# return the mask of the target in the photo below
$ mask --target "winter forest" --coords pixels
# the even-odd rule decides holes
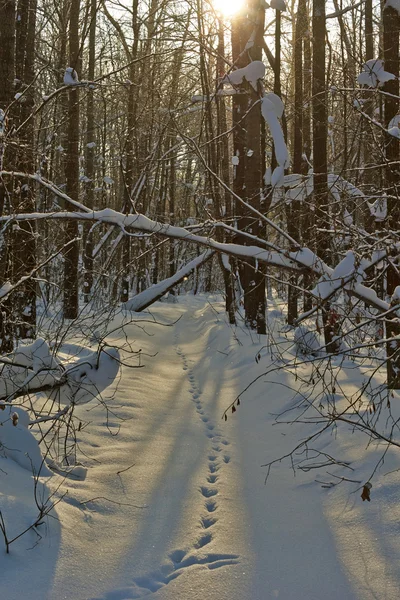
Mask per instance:
[[[394,600],[400,597],[399,489],[400,453],[400,0],[0,0],[0,536],[1,598],[5,600],[121,600],[154,596],[154,600],[299,600]]]

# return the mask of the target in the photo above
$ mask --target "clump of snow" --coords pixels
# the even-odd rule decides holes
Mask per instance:
[[[400,121],[400,115],[395,115],[390,121],[388,125],[388,133],[394,137],[400,138],[400,131],[399,127]]]
[[[278,119],[282,116],[284,108],[282,100],[275,93],[269,93],[264,96],[261,101],[261,112],[269,128],[273,138],[276,158],[279,166],[280,167],[288,168],[290,163],[288,150],[284,138],[282,129]]]
[[[237,69],[228,74],[222,79],[221,84],[230,84],[234,86],[238,86],[242,84],[244,79],[251,84],[254,89],[257,90],[257,82],[263,79],[265,75],[265,64],[261,61],[253,61],[246,66],[242,68]]]
[[[396,127],[392,127],[388,128],[388,133],[392,136],[398,138],[400,138],[400,131],[399,127],[395,126]]]
[[[398,13],[400,16],[400,0],[386,0],[385,7],[385,8],[390,7],[394,8]]]
[[[284,177],[284,166],[277,166],[274,170],[271,177],[271,185],[274,187],[280,187],[283,185]]]
[[[233,156],[231,160],[232,164],[232,165],[237,166],[239,163],[239,157],[237,156]]]
[[[396,78],[394,75],[384,70],[384,65],[382,59],[369,59],[363,66],[363,70],[358,77],[357,80],[360,85],[365,85],[369,87],[373,87],[380,86],[386,82]]]
[[[397,286],[394,291],[391,298],[391,305],[399,304],[400,302],[400,286]]]
[[[114,184],[114,180],[110,177],[109,176],[105,176],[103,179],[104,183],[109,184],[107,185],[111,185]]]
[[[269,4],[272,9],[277,10],[282,12],[287,10],[286,4],[284,0],[270,0],[270,2]]]
[[[381,222],[385,220],[387,216],[387,200],[385,196],[381,197],[383,198],[378,198],[372,203],[367,202],[371,215],[376,222]]]
[[[77,85],[80,83],[78,77],[77,72],[71,67],[67,67],[65,71],[63,80],[65,85],[71,86],[73,85]]]

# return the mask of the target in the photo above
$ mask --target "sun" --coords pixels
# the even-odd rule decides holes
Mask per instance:
[[[227,17],[231,16],[237,13],[242,8],[244,4],[244,0],[213,0],[213,4],[216,11]]]

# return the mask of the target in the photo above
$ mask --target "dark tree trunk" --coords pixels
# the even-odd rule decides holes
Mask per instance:
[[[385,82],[384,90],[388,94],[384,96],[384,113],[385,127],[387,128],[392,118],[399,113],[399,48],[400,18],[396,9],[385,6],[383,10],[383,46],[384,66],[385,70],[395,75],[395,79]],[[388,214],[387,219],[387,229],[399,231],[400,213],[399,203],[400,175],[399,160],[400,156],[398,139],[389,135],[385,140],[385,155],[386,159],[385,180],[388,198],[387,205]],[[400,344],[397,340],[387,344],[387,371],[389,388],[400,389]],[[391,296],[400,282],[400,278],[398,272],[399,264],[394,257],[395,264],[389,264],[387,271],[387,294]],[[386,337],[388,338],[400,335],[400,327],[397,323],[397,315],[393,314],[393,321],[388,320],[386,327]]]
[[[325,230],[329,229],[330,224],[329,215],[329,198],[327,172],[327,117],[326,94],[325,39],[326,32],[325,23],[325,0],[313,0],[313,66],[312,70],[313,76],[312,94],[313,100],[312,104],[313,112],[313,148],[315,215],[316,226],[320,229]],[[337,351],[337,345],[334,341],[334,324],[330,316],[330,307],[327,302],[322,308],[325,343],[327,352],[333,352]],[[331,262],[330,245],[329,235],[322,231],[316,231],[316,252],[321,259],[328,264]]]
[[[7,113],[7,109],[13,98],[14,94],[15,66],[15,27],[16,17],[14,0],[0,0],[0,127],[1,131],[0,142],[0,164],[2,169],[6,168],[13,169],[12,154],[7,143],[7,138],[12,122],[12,115]],[[10,300],[0,302],[0,355],[9,352],[13,349],[13,336],[11,320],[11,309]],[[0,242],[0,286],[12,277],[9,231],[5,231]],[[13,182],[2,178],[0,182],[0,215],[12,211],[13,191]]]
[[[262,171],[264,159],[261,153],[262,144],[261,137],[261,105],[259,100],[263,93],[261,83],[257,93],[250,84],[243,84],[239,90],[240,94],[233,97],[234,153],[238,160],[234,174],[234,191],[250,205],[260,211],[261,207]],[[236,66],[243,67],[253,60],[261,60],[262,55],[265,9],[255,0],[247,0],[247,15],[243,18],[238,18],[232,26],[232,51]],[[265,276],[263,269],[259,268],[255,260],[248,260],[247,264],[239,266],[239,270],[244,296],[245,319],[247,326],[261,334],[266,334],[266,318]],[[258,237],[264,237],[264,227],[250,210],[237,203],[236,210],[239,216],[238,229],[247,231]],[[256,29],[253,46],[246,52],[242,52],[254,28]],[[247,240],[238,234],[238,241],[247,245]]]
[[[94,161],[95,149],[92,145],[95,141],[94,97],[90,89],[87,98],[86,112],[87,116],[86,135],[86,174],[88,180],[86,187],[85,201],[88,208],[94,208],[94,180],[95,174]],[[90,233],[90,226],[86,225],[84,231],[85,231],[84,240],[84,254],[83,258],[84,264],[84,302],[89,302],[93,284],[93,250],[94,248],[93,237]],[[96,0],[90,0],[90,18],[89,41],[88,80],[93,81],[95,74],[95,51],[96,29],[97,4]]]
[[[294,105],[294,137],[293,160],[293,171],[300,174],[302,171],[303,157],[303,49],[303,39],[305,35],[307,22],[306,17],[306,0],[299,0],[296,24],[295,28],[294,51],[295,92]],[[289,275],[288,306],[287,320],[290,325],[293,325],[298,315],[298,301],[299,297],[298,282],[298,276],[294,274]],[[291,237],[297,241],[300,241],[300,225],[301,207],[300,203],[293,200],[286,210],[288,232]]]
[[[21,125],[25,122],[33,109],[34,103],[33,86],[34,76],[35,36],[37,0],[19,0],[17,11],[17,23],[16,74],[20,93],[24,94],[24,101],[19,104],[18,118]],[[18,287],[12,296],[14,319],[14,333],[16,340],[35,337],[36,327],[36,284],[34,280],[29,280]],[[12,240],[13,254],[13,282],[18,281],[24,276],[30,273],[36,264],[36,226],[34,222],[24,221],[13,232]],[[22,127],[19,137],[19,148],[17,156],[17,170],[33,174],[35,169],[34,152],[34,143],[35,135],[34,122],[32,118]],[[35,212],[35,202],[34,191],[29,183],[22,180],[17,187],[19,193],[15,195],[15,212]]]
[[[79,194],[79,122],[80,117],[79,96],[79,88],[72,86],[69,91],[68,106],[68,121],[66,161],[65,169],[67,194],[74,199],[78,200]],[[64,317],[68,319],[75,319],[78,315],[78,271],[79,249],[78,241],[74,241],[64,253]],[[79,77],[79,52],[80,48],[79,39],[79,24],[80,0],[71,0],[69,32],[69,66],[76,70]],[[71,220],[65,226],[65,242],[70,241],[78,237],[78,229],[76,221]]]

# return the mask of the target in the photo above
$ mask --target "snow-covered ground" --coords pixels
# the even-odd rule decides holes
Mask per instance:
[[[367,444],[368,439],[344,426],[319,437],[314,447],[325,454],[293,470],[289,459],[273,465],[267,482],[264,464],[288,453],[312,431],[307,424],[276,425],[276,415],[287,410],[281,420],[300,419],[305,406],[293,390],[294,378],[282,372],[262,377],[241,397],[240,407],[224,421],[223,412],[250,381],[264,372],[279,350],[292,357],[295,351],[285,335],[279,304],[269,303],[269,323],[281,345],[270,347],[270,336],[260,337],[241,327],[233,328],[227,324],[222,302],[215,297],[180,296],[178,303],[158,303],[124,330],[136,350],[142,349],[141,369],[123,367],[121,379],[102,394],[108,408],[95,400],[78,408],[84,425],[78,434],[79,460],[87,469],[86,478],[45,477],[38,494],[54,493],[54,500],[67,493],[40,527],[41,541],[33,530],[12,544],[9,555],[0,550],[1,600],[119,600],[147,597],[157,600],[366,600],[394,600],[400,597],[399,489],[396,451],[389,451],[374,477],[370,503],[362,502],[360,485],[368,481],[385,447]],[[32,506],[32,481],[13,460],[0,459],[0,507],[16,532],[31,522],[36,510]],[[347,360],[337,372],[338,389],[357,390],[367,369]],[[328,465],[317,471],[309,465],[326,460],[326,456],[335,456],[349,466]],[[308,376],[309,367],[299,367],[299,375]],[[122,342],[115,333],[108,341]],[[308,457],[304,454],[295,456],[297,462]],[[360,483],[343,482],[342,476]]]

